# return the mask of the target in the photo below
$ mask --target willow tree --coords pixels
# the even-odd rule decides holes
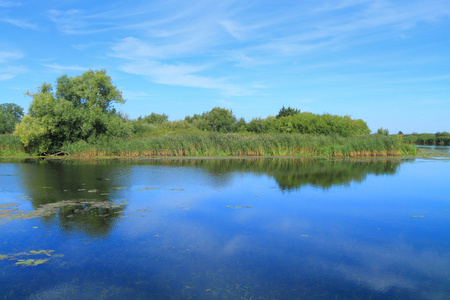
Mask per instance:
[[[114,103],[124,103],[121,92],[113,85],[110,77],[106,75],[106,70],[94,71],[90,70],[77,77],[62,76],[57,79],[56,90],[54,94],[52,85],[45,83],[34,93],[26,92],[32,99],[28,114],[23,117],[21,122],[16,127],[15,134],[20,136],[23,145],[40,154],[53,153],[61,149],[64,144],[83,140],[91,142],[103,137],[125,136],[131,134],[131,126],[124,121],[117,113],[114,107]]]

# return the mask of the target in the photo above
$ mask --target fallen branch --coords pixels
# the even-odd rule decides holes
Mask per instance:
[[[69,155],[71,154],[65,151],[61,150],[53,154],[48,154],[44,153],[44,155],[50,157],[62,155]]]

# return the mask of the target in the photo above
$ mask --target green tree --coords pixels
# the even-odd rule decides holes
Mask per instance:
[[[74,78],[64,75],[57,79],[56,93],[53,93],[53,87],[49,84],[45,83],[38,89],[37,93],[27,93],[33,99],[30,105],[29,112],[16,127],[15,135],[19,135],[23,144],[39,154],[52,153],[60,150],[64,143],[69,143],[84,140],[91,142],[103,137],[125,136],[131,134],[131,124],[127,124],[116,112],[112,103],[124,103],[121,93],[111,82],[111,78],[107,76],[105,71],[89,71]]]
[[[63,99],[72,102],[75,108],[80,107],[92,109],[93,108],[98,108],[103,112],[114,112],[113,103],[125,103],[120,90],[118,90],[116,86],[112,85],[111,78],[106,75],[106,70],[94,71],[90,70],[77,77],[69,77],[65,74],[57,79],[56,91],[55,95],[57,99]]]
[[[232,111],[223,108],[215,107],[211,111],[204,114],[203,118],[206,122],[208,131],[212,131],[216,132],[227,133],[232,132],[234,128],[237,128],[236,124],[237,122],[236,117],[232,113]]]
[[[23,108],[15,104],[11,103],[3,103],[5,104],[0,104],[0,134],[11,133],[13,132],[16,124],[19,123],[23,115]]]
[[[385,128],[381,127],[377,130],[377,134],[385,135],[389,135],[389,130],[387,129],[383,129]]]
[[[300,110],[298,109],[291,108],[290,106],[287,108],[286,108],[283,106],[280,110],[276,117],[277,118],[279,118],[293,115],[300,114]]]
[[[193,125],[199,129],[205,131],[219,132],[223,133],[236,132],[239,130],[244,130],[243,127],[245,123],[243,119],[238,122],[236,118],[232,113],[232,111],[224,108],[215,107],[210,112],[205,112],[201,115],[194,114],[192,117],[188,116],[185,117],[185,121]]]
[[[160,114],[152,113],[151,114],[143,118],[139,117],[138,120],[139,121],[148,122],[146,123],[153,124],[161,124],[166,121],[168,121],[168,115],[164,114]]]

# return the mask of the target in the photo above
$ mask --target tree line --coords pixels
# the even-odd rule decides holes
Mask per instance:
[[[232,110],[216,107],[207,112],[186,116],[184,120],[174,121],[169,121],[167,115],[153,113],[149,115],[132,120],[115,109],[113,105],[124,103],[121,91],[112,83],[111,77],[106,75],[106,70],[95,71],[91,70],[75,77],[63,76],[57,78],[55,88],[51,84],[43,83],[35,93],[26,92],[32,99],[27,115],[23,115],[23,109],[14,104],[1,104],[0,109],[0,134],[13,132],[20,138],[24,146],[41,154],[48,153],[54,153],[64,145],[82,140],[90,142],[118,137],[144,136],[149,135],[173,133],[202,133],[207,132],[230,133],[292,133],[322,135],[336,135],[344,137],[370,134],[370,130],[363,120],[328,114],[319,115],[308,112],[302,112],[298,109],[289,107],[282,107],[276,116],[270,116],[266,118],[255,118],[247,123],[243,118],[237,119]]]

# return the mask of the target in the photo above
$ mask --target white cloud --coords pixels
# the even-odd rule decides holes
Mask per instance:
[[[45,67],[52,69],[59,72],[60,71],[85,71],[89,70],[89,68],[81,67],[77,65],[62,65],[54,63],[55,64],[44,64]]]
[[[234,84],[228,83],[225,80],[207,77],[195,74],[205,69],[205,66],[196,66],[184,64],[175,65],[171,64],[166,64],[154,61],[136,61],[125,64],[120,67],[121,70],[128,73],[145,76],[155,83],[180,86],[201,88],[218,90],[227,95],[248,95],[250,92]]]
[[[4,19],[0,19],[1,22],[4,22],[18,27],[24,29],[28,29],[37,30],[38,28],[36,24],[29,23],[25,21],[15,19],[7,18],[2,18]]]

